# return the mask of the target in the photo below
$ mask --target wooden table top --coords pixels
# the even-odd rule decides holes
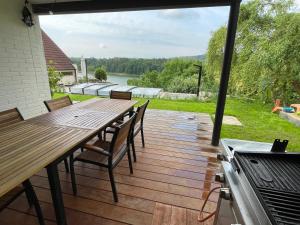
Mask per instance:
[[[101,129],[108,125],[131,108],[137,101],[101,99],[95,99],[74,105],[21,122],[0,130],[0,196],[1,196],[33,175],[69,151],[73,149],[84,141],[92,137]]]

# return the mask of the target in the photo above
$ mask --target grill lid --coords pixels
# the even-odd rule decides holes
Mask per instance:
[[[244,172],[252,187],[256,193],[272,224],[277,225],[293,225],[300,224],[300,154],[284,153],[259,153],[239,152],[235,152],[234,157],[236,163]]]

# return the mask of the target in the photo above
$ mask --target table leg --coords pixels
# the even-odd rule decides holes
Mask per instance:
[[[53,164],[55,165],[50,165],[47,167],[47,171],[49,183],[51,191],[52,198],[53,204],[55,211],[57,225],[67,225],[67,224],[64,207],[63,198],[62,196],[60,183],[58,171],[57,164]]]

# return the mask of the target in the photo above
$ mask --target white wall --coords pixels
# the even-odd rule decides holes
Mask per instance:
[[[22,11],[24,4],[24,0],[1,0],[0,3],[0,111],[15,107],[18,107],[25,119],[31,117],[38,115],[47,111],[43,103],[44,100],[51,99],[46,65],[39,23],[37,15],[34,17],[36,24],[32,27],[28,27],[21,21],[22,17]]]
[[[63,76],[60,82],[58,82],[64,85],[74,85],[76,82],[76,78],[75,71],[73,70],[69,70],[67,71],[60,71],[58,72],[66,73],[68,74],[63,74]]]

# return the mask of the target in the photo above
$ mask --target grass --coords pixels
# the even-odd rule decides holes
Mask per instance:
[[[285,139],[289,140],[288,151],[300,151],[300,128],[289,122],[281,118],[276,114],[271,114],[271,105],[265,105],[259,102],[229,98],[227,101],[225,109],[225,115],[231,115],[236,117],[242,122],[243,126],[222,125],[221,137],[268,142],[272,142],[276,138]],[[152,99],[149,104],[149,108],[156,109],[173,110],[178,111],[199,112],[208,113],[213,116],[215,109],[215,101],[201,102],[194,100],[176,100]],[[76,95],[70,95],[72,100],[83,101],[94,97],[96,96]],[[66,94],[56,93],[54,97],[55,98],[65,95]],[[144,99],[138,99],[141,103]]]

